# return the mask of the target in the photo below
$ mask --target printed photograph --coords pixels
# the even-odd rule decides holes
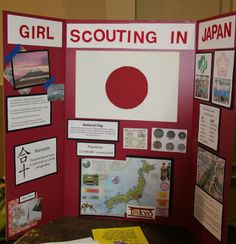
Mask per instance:
[[[212,54],[210,53],[201,53],[197,54],[196,53],[195,72],[195,86],[194,97],[202,100],[209,101],[210,97],[210,86],[211,72]]]
[[[0,243],[5,240],[6,235],[5,231],[6,223],[6,213],[5,196],[5,180],[4,178],[0,178]]]
[[[44,50],[40,51],[34,51],[20,52],[15,55],[12,59],[11,64],[12,64],[12,68],[13,80],[15,89],[23,89],[21,88],[36,86],[41,85],[47,82],[47,81],[50,77],[50,73],[49,56],[48,50]]]
[[[228,79],[219,78],[215,78],[213,86],[213,103],[216,103],[221,105],[225,105],[225,106],[230,104],[231,97],[230,92],[231,94],[231,86],[232,80]]]
[[[210,81],[209,76],[205,75],[195,75],[195,98],[198,98],[204,100],[209,100],[209,90]]]
[[[199,187],[217,200],[221,202],[222,204],[223,200],[223,194],[224,178],[225,160],[210,152],[200,147],[198,149],[197,170],[197,176],[196,183]]]
[[[234,50],[230,50],[226,51],[224,50],[222,51],[217,51],[215,52],[214,63],[214,73],[213,77],[212,94],[212,103],[222,106],[226,107],[230,107],[231,105],[232,83],[233,79],[234,59],[235,54]]]
[[[9,63],[4,70],[3,73],[4,78],[14,87],[13,74],[12,70],[12,66],[11,63]],[[19,89],[18,92],[23,95],[28,94],[29,94],[32,88],[22,88],[24,89]],[[22,52],[26,51],[22,46],[21,48],[21,52]]]
[[[48,100],[49,101],[64,101],[64,84],[53,84],[49,86],[47,90]]]
[[[31,227],[36,225],[39,220],[41,220],[42,214],[42,198],[36,198],[29,200],[22,203],[21,202],[20,204],[18,199],[9,202],[9,213],[8,217],[9,229],[9,235],[12,236],[18,233]]]

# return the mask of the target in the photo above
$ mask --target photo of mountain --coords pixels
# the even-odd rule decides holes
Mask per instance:
[[[41,50],[39,51],[19,52],[12,58],[12,62],[13,77],[14,85],[15,89],[20,89],[22,88],[35,86],[44,84],[50,77],[50,73],[49,56],[48,50]]]

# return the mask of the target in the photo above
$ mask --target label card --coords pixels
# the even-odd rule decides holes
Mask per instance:
[[[200,104],[199,124],[198,135],[198,142],[199,142],[217,151],[218,145],[219,124],[220,114],[220,109],[212,106],[208,106],[203,104]]]
[[[57,151],[56,138],[48,139],[31,143],[20,145],[15,147],[15,181],[16,185],[17,185],[48,175],[52,174],[57,172]]]
[[[68,138],[71,139],[82,139],[101,140],[118,141],[118,122],[114,121],[103,121],[83,120],[68,120]]]
[[[221,233],[222,223],[223,205],[210,196],[202,190],[199,187],[195,186],[195,192],[194,213],[194,217],[210,232],[220,241],[221,241]]]
[[[51,124],[51,104],[48,100],[46,95],[24,95],[26,96],[21,96],[7,97],[7,130],[12,131],[29,128],[37,127]]]
[[[115,144],[94,143],[92,143],[78,142],[77,145],[77,156],[87,156],[104,157],[115,157]]]

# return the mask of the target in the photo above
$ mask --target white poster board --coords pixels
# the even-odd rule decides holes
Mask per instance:
[[[48,175],[52,174],[57,172],[57,149],[56,138],[52,138],[44,140],[21,145],[15,147],[15,184],[18,185]]]

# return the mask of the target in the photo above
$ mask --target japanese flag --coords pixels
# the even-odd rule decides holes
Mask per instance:
[[[107,51],[95,50],[89,51],[83,50],[76,52],[76,85],[75,114],[77,118],[101,119],[132,120],[154,121],[177,122],[178,93],[179,63],[179,52],[173,52],[123,51]]]

